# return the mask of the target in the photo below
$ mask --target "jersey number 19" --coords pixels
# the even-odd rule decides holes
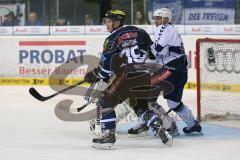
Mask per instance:
[[[139,50],[137,45],[136,45],[132,47],[124,48],[121,53],[121,54],[126,56],[128,61],[128,64],[133,63],[140,63],[144,62],[146,56],[142,53],[139,51],[141,50]]]

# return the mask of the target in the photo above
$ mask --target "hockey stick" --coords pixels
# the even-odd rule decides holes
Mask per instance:
[[[82,81],[81,81],[75,84],[64,89],[49,96],[47,96],[45,97],[40,94],[36,89],[32,87],[29,89],[29,93],[35,98],[40,101],[45,101],[50,99],[69,90],[85,82],[85,80],[84,80]]]
[[[77,110],[79,112],[88,106],[91,102],[89,102],[87,103],[81,107],[78,107]]]

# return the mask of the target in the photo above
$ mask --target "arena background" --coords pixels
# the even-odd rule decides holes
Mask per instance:
[[[231,160],[237,159],[240,145],[240,125],[239,120],[235,121],[202,122],[204,136],[185,136],[181,131],[181,136],[174,139],[174,144],[172,148],[166,148],[153,135],[140,139],[129,139],[126,134],[128,129],[135,124],[136,117],[132,114],[121,122],[117,129],[117,147],[115,151],[96,151],[91,148],[91,140],[92,136],[87,122],[71,122],[61,121],[55,114],[55,106],[62,100],[71,100],[72,104],[71,111],[76,112],[76,108],[86,103],[82,96],[64,94],[43,103],[33,98],[28,91],[30,87],[35,87],[42,95],[50,95],[56,92],[49,87],[49,76],[56,67],[73,59],[78,63],[84,61],[84,55],[92,55],[98,57],[103,47],[104,39],[109,35],[104,25],[104,14],[110,9],[122,9],[128,14],[126,25],[135,25],[144,29],[149,33],[152,39],[155,26],[151,16],[154,9],[161,7],[170,7],[173,13],[173,24],[182,36],[189,61],[189,79],[183,97],[184,103],[190,107],[195,116],[197,115],[196,68],[196,41],[203,38],[226,39],[240,39],[240,0],[0,0],[0,101],[0,122],[1,134],[0,154],[2,159],[20,160],[18,159],[31,160],[56,159],[60,160],[67,159],[77,160],[82,159],[90,160],[101,159],[133,159],[144,160],[149,159],[190,160],[194,159]],[[210,97],[216,97],[205,100],[210,107],[215,107],[217,111],[230,101],[236,106],[230,106],[239,109],[239,74],[231,80],[236,82],[226,88],[215,86],[215,90],[226,92],[220,96],[210,91]],[[64,88],[63,84],[74,84],[86,74],[86,65],[73,70],[58,70],[58,74],[70,74],[64,81],[57,79],[56,84]],[[29,25],[30,16],[35,16],[37,22],[36,25]],[[174,115],[180,130],[185,125]],[[157,100],[162,106],[167,106],[166,102],[161,97]]]

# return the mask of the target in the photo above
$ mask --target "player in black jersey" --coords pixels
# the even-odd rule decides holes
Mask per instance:
[[[103,50],[100,61],[99,67],[88,73],[85,78],[89,80],[90,83],[94,83],[95,79],[100,79],[95,85],[97,91],[103,91],[103,95],[99,99],[96,105],[101,107],[101,121],[100,119],[102,133],[101,137],[95,138],[93,140],[94,146],[97,148],[111,149],[116,140],[115,135],[115,130],[116,126],[115,122],[116,118],[114,107],[128,98],[130,99],[131,106],[137,106],[136,98],[140,97],[147,98],[146,95],[149,95],[149,98],[156,97],[159,95],[159,87],[156,88],[147,86],[152,83],[157,84],[159,79],[157,78],[164,79],[167,74],[165,71],[156,78],[151,81],[151,75],[155,72],[150,72],[148,68],[160,68],[160,65],[152,66],[151,67],[144,65],[145,58],[151,58],[150,47],[153,43],[148,34],[142,29],[132,26],[123,27],[126,15],[123,11],[117,10],[110,10],[105,14],[107,30],[111,33],[106,39],[103,46]],[[162,83],[165,85],[162,85],[165,90],[171,90],[172,85]],[[169,138],[160,136],[162,139],[163,143],[167,143]],[[116,77],[110,84],[109,79],[113,73]],[[144,96],[139,90],[144,90]],[[99,94],[92,94],[96,96]]]

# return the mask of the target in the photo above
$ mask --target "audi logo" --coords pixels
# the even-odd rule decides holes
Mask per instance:
[[[70,32],[79,32],[79,28],[72,28],[71,27]]]
[[[40,28],[30,28],[30,32],[33,33],[40,33]]]
[[[7,33],[7,29],[5,28],[0,28],[0,33]]]
[[[214,50],[213,47],[207,49],[207,55],[205,59],[205,65],[208,71],[212,72],[216,72],[223,73],[221,72],[234,73],[240,73],[240,50],[238,49],[224,49]]]

